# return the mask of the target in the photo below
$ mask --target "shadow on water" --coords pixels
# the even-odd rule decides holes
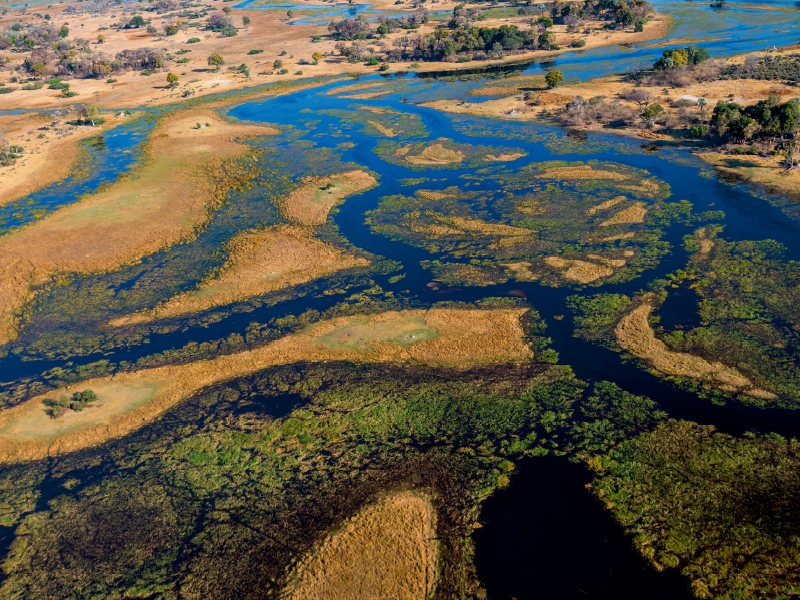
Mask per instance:
[[[655,311],[655,315],[660,319],[660,323],[666,330],[683,329],[692,329],[702,325],[698,310],[700,298],[696,292],[685,284],[676,288],[670,289],[666,299],[660,307]]]
[[[473,534],[476,547],[475,563],[490,600],[573,599],[619,600],[647,598],[653,600],[679,600],[692,598],[685,579],[676,571],[656,572],[634,548],[630,537],[625,534],[608,511],[584,487],[593,477],[583,465],[571,463],[565,458],[547,456],[523,459],[510,487],[497,492],[483,504],[480,521],[484,526]]]

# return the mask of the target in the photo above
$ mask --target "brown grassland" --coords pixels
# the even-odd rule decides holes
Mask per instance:
[[[101,272],[134,262],[159,249],[184,240],[207,221],[210,208],[227,193],[226,181],[236,172],[229,160],[245,155],[249,147],[235,140],[242,137],[275,134],[276,129],[259,126],[230,124],[208,110],[194,110],[170,115],[153,132],[147,151],[148,157],[144,166],[136,173],[106,190],[60,210],[45,218],[0,239],[0,344],[15,338],[21,309],[34,298],[37,286],[48,284],[56,274]],[[211,127],[195,128],[197,122],[210,123]]]
[[[281,596],[287,600],[349,600],[357,598],[391,598],[395,600],[419,600],[430,597],[435,585],[437,556],[435,513],[430,499],[420,492],[396,492],[363,509],[327,537],[317,550],[297,564],[292,582]]]
[[[434,309],[427,310],[391,311],[374,315],[341,317],[321,322],[256,349],[180,365],[173,365],[91,379],[46,393],[0,413],[0,462],[31,460],[83,448],[135,430],[170,407],[209,385],[256,372],[272,366],[302,362],[341,360],[360,362],[417,362],[436,366],[467,367],[471,365],[527,361],[534,355],[523,339],[520,318],[525,309]],[[47,415],[45,402],[85,388],[97,393],[98,401],[79,413],[70,411],[56,420]]]

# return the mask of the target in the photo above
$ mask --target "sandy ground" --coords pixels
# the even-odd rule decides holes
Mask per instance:
[[[377,181],[368,173],[358,170],[324,177],[309,177],[302,180],[299,187],[290,194],[280,205],[281,211],[286,218],[301,225],[320,225],[325,223],[331,209],[341,200],[348,196],[368,189],[377,185]]]
[[[525,309],[480,310],[432,309],[387,312],[375,315],[342,317],[314,324],[301,331],[256,349],[181,365],[173,365],[87,380],[34,398],[0,413],[0,462],[31,460],[83,448],[132,431],[208,385],[253,373],[271,366],[303,361],[347,360],[359,362],[418,362],[435,366],[465,367],[476,364],[529,361],[534,356],[524,341],[519,319]],[[44,401],[90,388],[98,395],[98,401],[79,413],[70,411],[56,420],[46,414]]]
[[[371,600],[381,598],[396,600],[422,600],[431,596],[435,583],[437,556],[438,552],[435,527],[435,513],[430,500],[426,495],[409,492],[398,492],[366,508],[346,522],[327,538],[313,554],[301,561],[292,577],[297,580],[280,595],[287,600]]]
[[[603,97],[607,103],[618,101],[627,108],[637,110],[636,104],[627,100],[619,99],[619,95],[633,90],[635,86],[620,75],[586,81],[568,83],[554,90],[546,91],[536,91],[542,85],[533,77],[508,78],[507,83],[487,87],[487,95],[503,94],[503,97],[474,103],[457,100],[441,100],[429,102],[422,105],[449,112],[522,121],[551,120],[553,114],[559,112],[578,95],[586,100],[596,97]],[[772,95],[778,95],[784,102],[797,95],[796,90],[774,81],[741,79],[697,83],[685,87],[667,88],[660,86],[639,86],[634,89],[651,93],[654,102],[661,104],[667,114],[677,114],[678,109],[672,106],[673,102],[683,98],[695,101],[702,97],[708,102],[703,114],[708,117],[718,101],[734,101],[743,105],[753,104]],[[578,129],[604,131],[646,139],[670,139],[668,134],[657,126],[650,130],[642,120],[641,124],[625,128],[606,129],[599,125],[581,125]],[[531,90],[533,97],[526,101],[522,89]],[[744,57],[734,57],[728,62],[741,62]],[[700,114],[701,108],[695,107],[688,110]],[[472,95],[480,95],[480,90],[474,90]],[[785,54],[793,54],[796,50],[787,50]]]
[[[195,290],[178,295],[151,310],[114,320],[109,323],[115,326],[135,324],[207,310],[270,292],[295,286],[346,269],[370,265],[368,260],[343,253],[334,247],[314,238],[308,229],[294,226],[283,226],[237,234],[228,245],[230,254],[228,260],[217,275],[201,283]]]
[[[727,392],[742,393],[764,399],[777,399],[777,395],[762,389],[755,388],[750,380],[735,369],[718,362],[710,362],[700,357],[685,353],[673,352],[660,340],[655,335],[648,320],[653,308],[652,304],[644,302],[625,315],[615,328],[615,337],[618,344],[633,355],[646,361],[657,370],[667,375],[685,377],[702,381]]]
[[[236,171],[230,164],[222,171],[224,161],[248,151],[249,147],[234,140],[239,137],[274,134],[276,130],[266,127],[229,124],[210,111],[196,110],[176,113],[170,116],[154,130],[148,149],[149,159],[138,173],[100,193],[69,206],[0,239],[0,344],[15,337],[19,313],[35,294],[34,287],[48,283],[56,273],[86,273],[101,272],[134,262],[157,250],[185,239],[208,219],[208,208],[226,192],[225,181],[236,176]],[[197,122],[210,123],[211,127],[195,128]]]
[[[608,277],[614,273],[613,269],[603,264],[599,264],[587,261],[565,259],[558,257],[546,257],[543,262],[553,268],[559,270],[562,277],[566,280],[583,284],[592,282],[603,277]]]
[[[117,108],[161,104],[178,100],[185,89],[200,95],[235,89],[255,84],[319,76],[375,73],[377,67],[348,62],[334,51],[335,40],[328,35],[326,18],[314,25],[291,26],[284,10],[233,9],[230,15],[239,32],[236,37],[224,38],[212,32],[193,28],[173,36],[157,38],[149,35],[142,29],[123,30],[103,29],[114,23],[129,20],[133,12],[123,13],[123,8],[103,15],[74,17],[60,12],[68,4],[60,4],[47,9],[56,24],[68,23],[73,37],[95,40],[100,32],[106,37],[103,44],[92,43],[92,49],[114,56],[122,50],[146,47],[161,48],[173,53],[181,49],[192,50],[179,58],[190,58],[186,64],[171,63],[169,69],[180,77],[180,87],[169,90],[166,85],[166,71],[145,78],[140,73],[115,74],[116,83],[106,83],[106,78],[73,80],[71,89],[79,94],[74,99],[66,100],[53,90],[18,91],[0,96],[0,108],[63,106],[76,101],[97,104],[106,108]],[[587,49],[622,43],[634,43],[658,38],[666,32],[666,22],[657,18],[645,24],[644,32],[611,32],[602,29],[605,23],[587,23],[581,27],[593,30],[589,35],[568,34],[564,25],[556,25],[552,29],[563,51],[533,51],[496,60],[465,63],[422,63],[413,70],[466,69],[545,57],[565,52],[573,39],[585,38]],[[251,79],[223,70],[215,72],[207,66],[206,58],[213,51],[221,52],[228,65],[247,64],[251,69]],[[373,0],[372,7],[411,14],[414,9],[410,3],[395,5],[393,0]],[[513,24],[526,29],[523,17],[481,20],[480,26],[489,27]],[[159,30],[176,19],[167,15],[143,14]],[[429,10],[452,10],[456,3],[440,1],[428,6]],[[439,23],[431,22],[414,31],[414,35],[432,33]],[[398,30],[382,39],[389,45],[409,32]],[[410,70],[411,62],[390,64],[390,72]],[[279,76],[272,64],[279,57],[289,72]],[[37,21],[32,15],[23,16],[13,10],[9,16],[15,20]],[[312,63],[311,56],[316,51],[324,56],[317,64],[298,64],[301,59]],[[197,0],[215,9],[222,8],[213,0]],[[248,27],[242,25],[243,15],[252,19]],[[192,37],[201,38],[199,43],[185,44]],[[264,50],[262,54],[248,55],[252,49]],[[492,8],[489,3],[478,3],[477,7]],[[319,3],[297,0],[298,5]],[[311,41],[314,35],[323,38],[318,42]],[[14,56],[14,66],[23,60]]]

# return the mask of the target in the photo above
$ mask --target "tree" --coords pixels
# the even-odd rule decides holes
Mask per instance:
[[[168,36],[176,35],[178,32],[178,28],[175,24],[170,24],[166,26],[165,25],[164,30],[165,34]]]
[[[40,61],[36,61],[31,67],[31,72],[35,77],[40,78],[45,74],[46,68],[45,64]]]
[[[221,54],[215,51],[210,54],[207,59],[207,65],[214,67],[214,71],[218,72],[221,66],[225,64],[224,60]]]
[[[283,63],[280,59],[276,59],[273,63],[273,69],[279,69],[283,67]]]
[[[242,19],[243,26],[247,27],[248,26],[250,25],[251,21],[250,17],[246,16],[243,16]]]
[[[555,46],[555,35],[551,32],[545,30],[538,38],[538,44],[541,49],[550,50]]]
[[[81,104],[79,110],[80,121],[84,123],[89,122],[94,126],[98,118],[99,111],[97,107],[93,105]]]
[[[649,106],[646,109],[642,114],[642,118],[651,126],[653,125],[655,120],[658,116],[664,112],[664,109],[662,105],[657,103],[654,103]]]
[[[100,44],[104,43],[105,39],[105,36],[102,34],[98,34],[97,39],[97,43]]]
[[[155,35],[157,32],[157,30],[155,26],[151,24],[149,24],[146,29],[147,33],[151,35]]]
[[[312,55],[312,58],[314,62],[314,64],[318,64],[319,60],[321,60],[323,56],[322,54],[318,52],[314,52]]]
[[[132,17],[128,24],[130,28],[137,28],[144,27],[146,23],[144,19],[141,15],[137,15]]]
[[[174,89],[178,84],[179,79],[178,76],[171,72],[167,74],[166,79],[169,88]]]
[[[231,12],[231,8],[226,6],[227,7],[223,7],[223,12],[227,14]]]
[[[62,25],[59,31],[59,37],[62,38],[66,38],[69,34],[69,29],[66,25]]]
[[[559,86],[563,81],[564,77],[562,72],[557,70],[552,70],[547,73],[545,77],[545,81],[549,89],[550,88],[555,88]]]

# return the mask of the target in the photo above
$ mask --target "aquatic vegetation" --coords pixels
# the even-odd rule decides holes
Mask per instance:
[[[145,594],[180,586],[185,593],[241,598],[249,588],[277,592],[287,583],[287,570],[335,527],[394,489],[431,490],[438,539],[437,592],[451,598],[478,588],[471,566],[471,536],[479,502],[499,486],[506,486],[513,466],[505,457],[542,451],[556,444],[583,386],[560,367],[526,366],[451,371],[418,367],[358,366],[343,363],[272,370],[204,392],[138,434],[97,449],[56,459],[50,470],[59,494],[39,511],[23,517],[5,567],[7,578],[3,592],[17,591],[34,596],[61,597],[77,586],[105,596],[124,590]],[[10,506],[27,507],[22,487],[8,489]],[[11,486],[20,479],[11,475],[0,482]]]
[[[589,461],[599,477],[591,487],[633,537],[641,553],[659,568],[677,568],[691,580],[693,593],[700,598],[782,598],[791,596],[798,588],[798,565],[799,561],[797,492],[800,485],[797,442],[772,435],[736,438],[690,422],[669,420],[649,432],[622,443],[617,449]]]
[[[718,236],[718,230],[707,226],[684,238],[685,245],[691,253],[687,267],[654,284],[652,292],[639,294],[634,300],[624,295],[605,294],[589,297],[570,297],[570,306],[575,312],[576,335],[617,350],[626,350],[663,375],[674,376],[681,384],[713,398],[735,394],[743,401],[759,404],[776,404],[795,408],[800,397],[800,372],[797,367],[798,347],[797,325],[800,321],[797,293],[800,269],[796,261],[785,261],[783,247],[772,240],[730,242]],[[669,330],[653,329],[657,321],[650,314],[669,298],[670,290],[686,284],[699,295],[699,326]]]
[[[68,389],[53,390],[0,413],[0,462],[21,461],[76,450],[132,431],[203,388],[218,382],[246,375],[272,366],[307,361],[346,360],[361,362],[418,362],[423,364],[458,366],[527,361],[534,355],[524,341],[520,320],[525,308],[433,308],[428,310],[390,311],[378,314],[341,317],[313,324],[295,333],[258,347],[206,360],[119,373],[77,384],[92,389],[101,402],[92,411],[71,413],[58,420],[50,419],[42,406],[61,397]]]
[[[441,190],[421,189],[412,197],[401,195],[384,197],[376,209],[367,213],[367,224],[377,233],[424,249],[439,256],[424,263],[440,281],[451,285],[490,285],[512,279],[523,281],[539,280],[548,285],[571,284],[583,285],[625,281],[656,265],[666,251],[662,227],[676,221],[686,223],[719,216],[715,214],[693,215],[689,202],[667,203],[670,187],[643,171],[613,163],[570,163],[552,162],[527,165],[514,172],[507,170],[487,171],[469,176],[474,182],[492,184],[496,190],[473,191],[452,186]]]
[[[256,126],[242,127],[232,126],[210,113],[205,116],[215,121],[213,127],[188,133],[184,131],[197,115],[180,113],[180,119],[169,120],[154,132],[150,143],[151,159],[135,177],[119,182],[104,192],[65,208],[46,218],[3,238],[4,260],[0,267],[0,343],[5,343],[17,336],[19,313],[35,296],[37,288],[61,274],[103,272],[136,260],[193,234],[208,219],[208,212],[221,202],[230,188],[242,186],[252,175],[251,169],[233,160],[246,152],[247,146],[226,139],[230,136],[270,135],[278,132],[271,128]],[[165,141],[178,130],[184,139],[183,145]]]
[[[432,168],[459,168],[468,167],[473,168],[490,164],[496,162],[513,161],[527,154],[518,148],[496,148],[488,146],[479,146],[458,143],[446,138],[440,138],[430,142],[418,142],[402,144],[396,142],[382,141],[374,148],[374,152],[384,160],[391,163],[405,166],[417,170],[428,170]]]
[[[345,124],[356,124],[361,126],[361,132],[372,136],[405,139],[411,137],[427,137],[428,133],[419,115],[411,113],[404,113],[386,107],[351,104],[352,110],[328,109],[316,111],[320,114],[335,117]]]

